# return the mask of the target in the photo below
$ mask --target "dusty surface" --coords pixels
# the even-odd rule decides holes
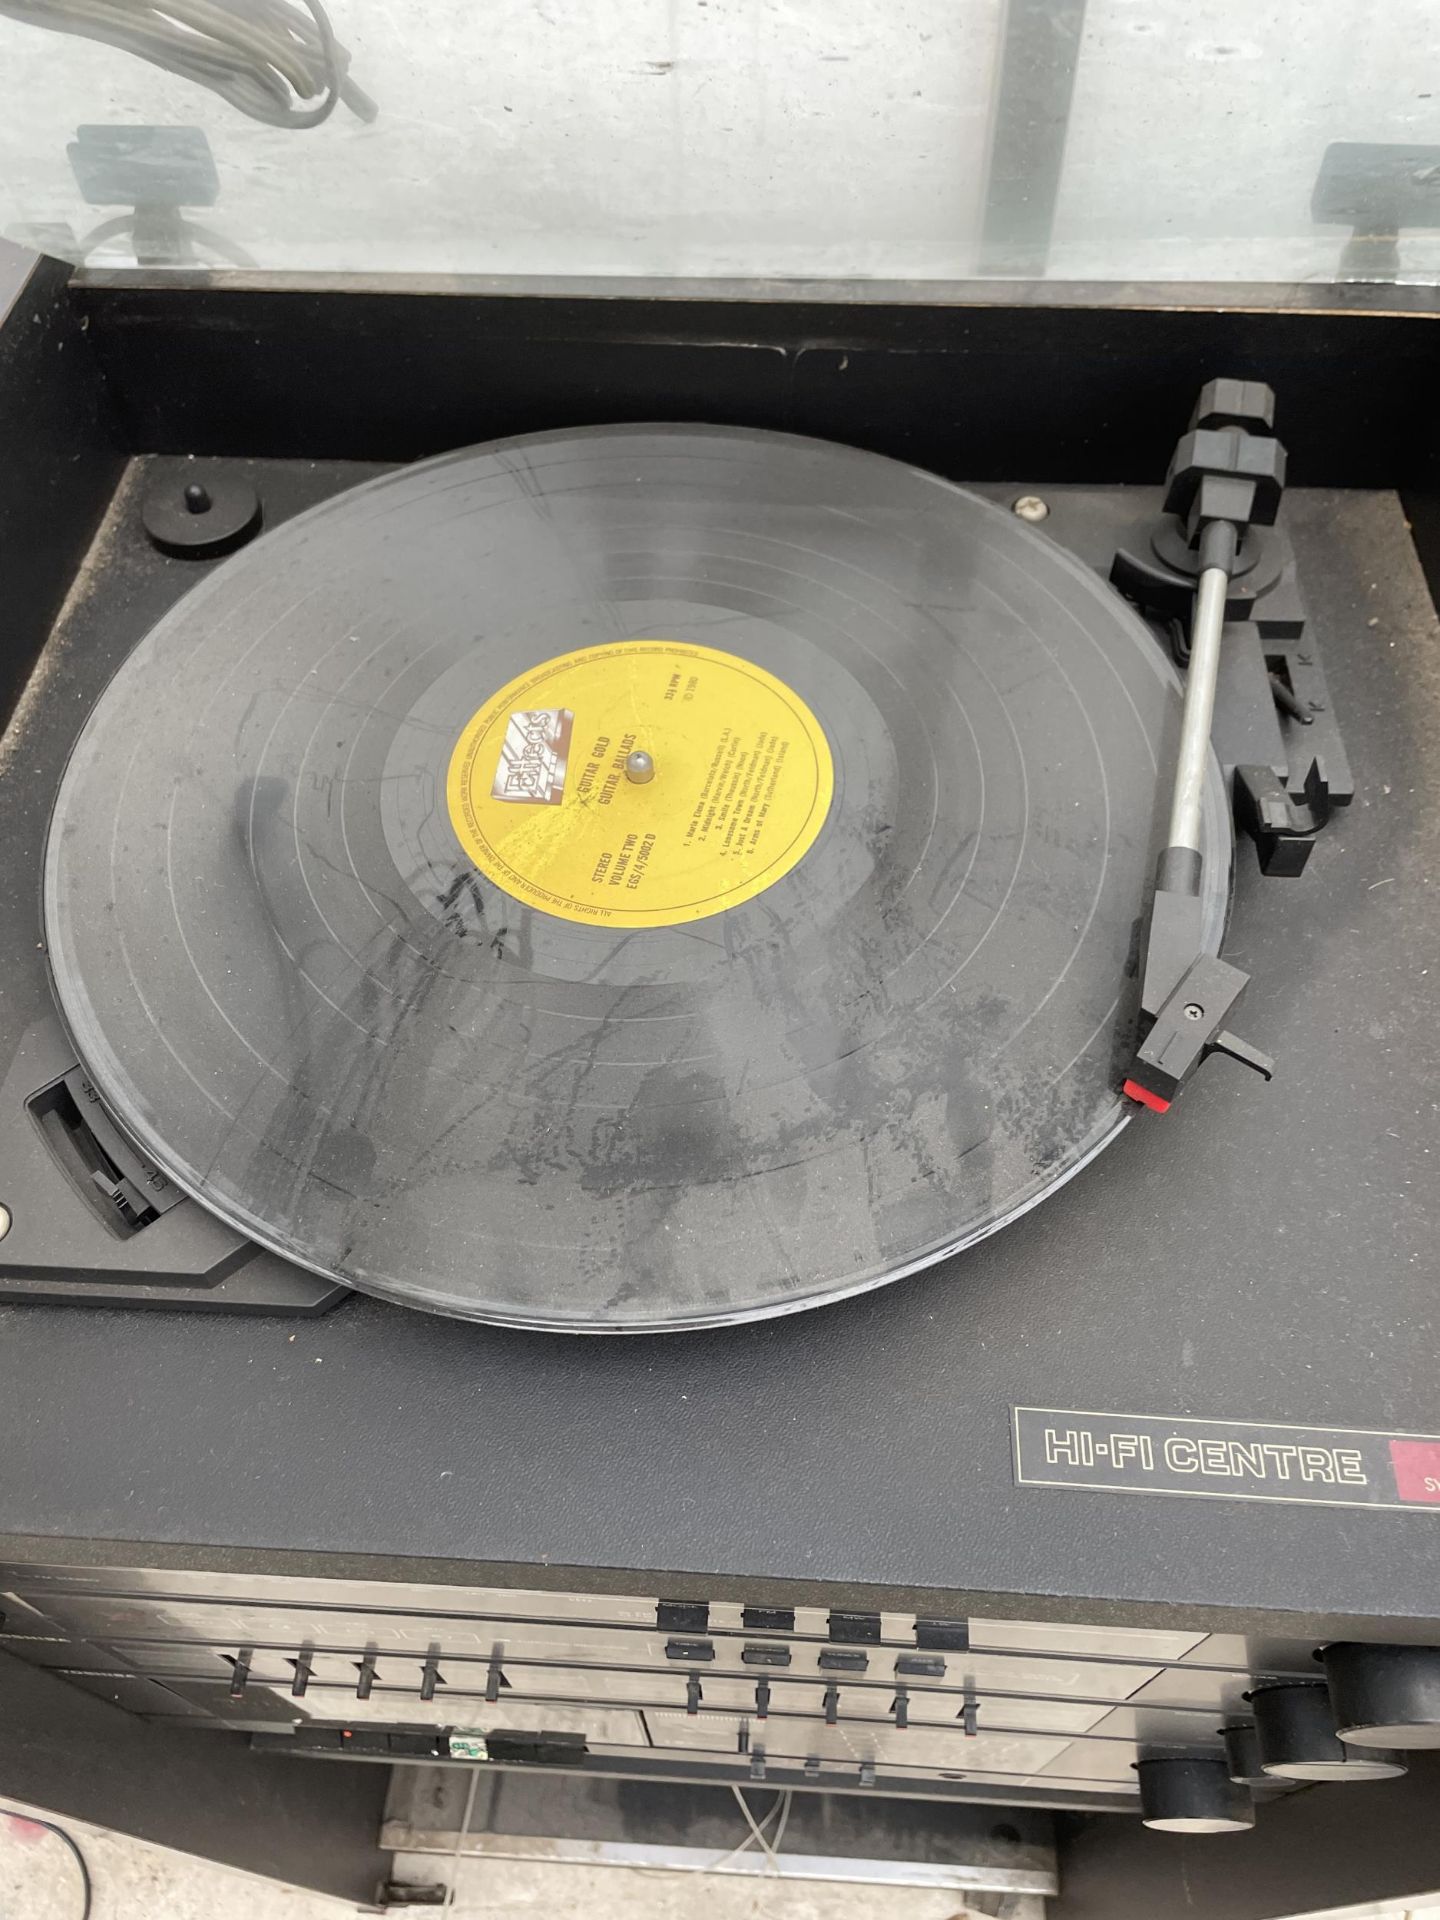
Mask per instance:
[[[883,1888],[871,1885],[785,1881],[749,1876],[493,1861],[462,1861],[452,1912],[458,1920],[552,1919],[559,1915],[585,1915],[588,1920],[731,1920],[977,1920],[995,1913],[1001,1896],[987,1896],[988,1904],[968,1904],[964,1895],[941,1889]],[[396,1855],[396,1878],[403,1882],[446,1885],[450,1862],[423,1855]],[[1006,1920],[1044,1920],[1044,1901],[1023,1895],[1000,1909]]]
[[[971,1907],[955,1892],[830,1884],[777,1884],[774,1879],[487,1861],[464,1863],[450,1912],[459,1920],[511,1920],[511,1916],[585,1915],[592,1920],[806,1920],[970,1920],[995,1909]],[[365,1910],[325,1896],[307,1893],[78,1822],[63,1822],[85,1853],[94,1888],[92,1920],[339,1920]],[[84,1907],[77,1868],[60,1840],[16,1815],[0,1815],[0,1882],[5,1920],[77,1920]],[[396,1856],[396,1878],[407,1883],[446,1885],[450,1862],[432,1856]],[[1005,1907],[1005,1920],[1043,1920],[1043,1902],[1029,1901]]]
[[[285,1886],[79,1822],[62,1821],[85,1856],[93,1886],[92,1920],[342,1920],[357,1911],[347,1903]],[[83,1887],[77,1867],[61,1840],[17,1814],[0,1814],[0,1882],[5,1920],[78,1920],[83,1911]]]

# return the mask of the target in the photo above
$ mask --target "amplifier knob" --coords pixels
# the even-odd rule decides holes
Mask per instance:
[[[1358,1643],[1336,1643],[1321,1654],[1339,1738],[1352,1746],[1409,1749],[1440,1747],[1440,1646],[1370,1646]]]

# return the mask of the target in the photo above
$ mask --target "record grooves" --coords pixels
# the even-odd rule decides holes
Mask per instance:
[[[644,427],[541,434],[470,450],[373,481],[277,529],[216,569],[141,642],[96,706],[68,766],[46,849],[45,922],[56,998],[83,1063],[137,1142],[206,1206],[288,1259],[372,1292],[451,1314],[518,1325],[601,1332],[705,1326],[793,1310],[882,1283],[992,1232],[1070,1176],[1124,1125],[1116,1066],[1133,1026],[1125,970],[1163,822],[1180,696],[1174,674],[1145,625],[1085,567],[1013,517],[928,474],[834,445],[742,430]],[[1220,945],[1231,830],[1215,767],[1206,801],[1207,947]]]

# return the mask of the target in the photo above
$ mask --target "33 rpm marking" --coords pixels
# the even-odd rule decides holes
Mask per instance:
[[[56,1000],[90,1080],[147,1157],[231,1225],[285,1258],[386,1298],[481,1321],[595,1333],[717,1326],[808,1307],[896,1279],[1000,1229],[1083,1168],[1126,1124],[1116,1068],[1133,1042],[1129,957],[1165,823],[1179,683],[1155,636],[1091,571],[1020,520],[930,475],[838,445],[726,428],[644,426],[537,434],[389,473],[263,535],[181,598],[121,666],[84,726],[58,794],[47,846],[43,919]],[[1205,944],[1218,949],[1232,844],[1222,781],[1212,766],[1205,811]]]
[[[822,728],[798,695],[762,667],[721,650],[660,639],[639,639],[562,654],[505,685],[468,723],[457,742],[447,773],[447,808],[458,840],[480,871],[517,899],[563,919],[647,928],[682,925],[739,906],[780,881],[806,854],[824,825],[835,785],[831,753]],[[645,755],[642,781],[631,780],[626,768],[636,753]]]

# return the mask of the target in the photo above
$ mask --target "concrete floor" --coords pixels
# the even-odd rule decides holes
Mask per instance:
[[[994,1895],[980,1909],[951,1892],[823,1883],[778,1883],[767,1879],[499,1861],[463,1861],[454,1903],[443,1911],[460,1920],[553,1920],[559,1915],[584,1914],[587,1920],[817,1920],[989,1920],[997,1914]],[[94,1887],[92,1920],[353,1920],[362,1909],[73,1821],[64,1824],[85,1853]],[[0,1912],[6,1920],[78,1920],[83,1905],[80,1880],[68,1852],[56,1838],[17,1815],[0,1813]],[[1413,1920],[1440,1913],[1440,1895],[1430,1895],[1405,1908],[1353,1907],[1309,1920]],[[400,1880],[445,1885],[449,1863],[432,1855],[395,1856]],[[1044,1920],[1044,1902],[1019,1897],[1000,1909],[1004,1920]],[[389,1908],[420,1916],[434,1907]]]
[[[347,1903],[298,1890],[69,1819],[60,1821],[84,1853],[93,1885],[92,1920],[352,1920],[356,1910]],[[83,1910],[83,1889],[75,1864],[59,1839],[14,1814],[0,1814],[0,1912],[6,1920],[78,1920]]]
[[[590,1920],[784,1920],[981,1920],[961,1896],[950,1892],[817,1883],[785,1883],[749,1878],[497,1861],[463,1862],[454,1903],[446,1910],[459,1920],[554,1920],[557,1915],[583,1913]],[[92,1920],[355,1920],[356,1907],[70,1820],[62,1822],[84,1851],[94,1887]],[[74,1864],[60,1840],[22,1818],[0,1813],[0,1912],[6,1920],[79,1920],[83,1890]],[[418,1855],[396,1857],[401,1880],[445,1884],[448,1862]],[[1043,1920],[1043,1902],[1012,1903],[1005,1920]],[[435,1908],[390,1908],[419,1915]]]

